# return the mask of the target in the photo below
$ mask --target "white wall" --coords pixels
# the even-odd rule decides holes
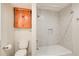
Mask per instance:
[[[0,40],[1,42],[1,13],[0,15]],[[0,5],[0,14],[1,12],[1,3]],[[0,44],[1,44],[2,43],[0,43]]]
[[[37,14],[36,4],[34,2],[32,5],[32,38],[31,42],[32,50],[32,55],[36,53],[36,41],[37,37],[36,39],[37,35],[36,32],[37,28],[36,30],[37,22],[37,16],[36,18]]]
[[[0,47],[1,45],[1,13],[0,15]],[[0,14],[1,12],[1,3],[0,5]],[[0,51],[1,52],[1,48]],[[0,54],[1,56],[1,53]]]
[[[39,17],[37,19],[37,34],[38,46],[47,46],[51,45],[56,44],[59,42],[59,34],[58,36],[59,32],[58,29],[59,31],[59,25],[58,21],[59,21],[58,17],[58,13],[52,11],[40,9],[36,10],[39,12],[37,13]],[[51,29],[53,30],[48,30]]]
[[[2,36],[1,40],[1,44],[2,46],[6,44],[7,43],[12,44],[12,49],[8,51],[6,51],[6,54],[9,55],[14,55],[14,33],[13,22],[14,18],[13,13],[13,9],[11,5],[9,4],[1,4],[1,35],[2,33],[1,38]]]
[[[19,50],[19,43],[21,42],[22,43],[23,41],[23,46],[25,44],[26,45],[32,38],[32,32],[29,28],[29,30],[25,29],[15,29],[15,51]]]
[[[11,5],[14,7],[25,8],[32,9],[32,4],[30,3],[12,3]]]
[[[16,28],[14,29],[15,35],[15,51],[19,50],[19,43],[22,42],[24,43],[22,44],[27,44],[28,42],[28,41],[32,40],[32,29],[20,29]],[[14,7],[25,8],[32,9],[32,4],[28,3],[24,4],[20,3],[16,4],[18,3],[15,3],[11,4],[14,9]]]
[[[69,6],[61,10],[60,14],[59,12],[60,20],[60,44],[69,49],[73,51],[73,47],[72,38],[72,20],[73,14],[71,14],[71,10],[72,12],[71,7],[72,6]]]
[[[79,21],[77,21],[77,18],[79,18],[79,4],[72,4],[72,10],[74,11],[74,15],[72,21],[72,27],[73,25],[72,29],[72,33],[73,45],[73,50],[74,54],[79,56]]]

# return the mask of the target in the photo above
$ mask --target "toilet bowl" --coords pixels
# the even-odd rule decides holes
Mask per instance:
[[[19,50],[16,51],[15,56],[27,56],[27,54],[28,50],[27,52],[28,46],[28,41],[25,41],[23,40],[19,42],[18,47],[19,45]]]
[[[15,54],[15,56],[26,56],[27,54],[27,50],[25,49],[21,49],[23,50],[18,50]]]

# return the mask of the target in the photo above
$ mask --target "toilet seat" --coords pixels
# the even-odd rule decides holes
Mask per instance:
[[[27,53],[26,49],[24,49],[16,51],[15,56],[26,56],[27,54]]]

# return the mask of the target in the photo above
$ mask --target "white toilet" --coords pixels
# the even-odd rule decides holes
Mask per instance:
[[[19,45],[19,50],[16,51],[15,56],[27,56],[27,54],[28,42],[23,41],[19,42],[19,43],[18,47]]]
[[[27,54],[27,50],[25,49],[21,49],[23,50],[18,50],[15,54],[15,56],[26,56]]]

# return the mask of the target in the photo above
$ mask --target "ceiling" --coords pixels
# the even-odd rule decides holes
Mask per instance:
[[[70,5],[69,3],[39,3],[38,5],[37,3],[37,8],[40,9],[49,10],[56,11],[57,12]]]

